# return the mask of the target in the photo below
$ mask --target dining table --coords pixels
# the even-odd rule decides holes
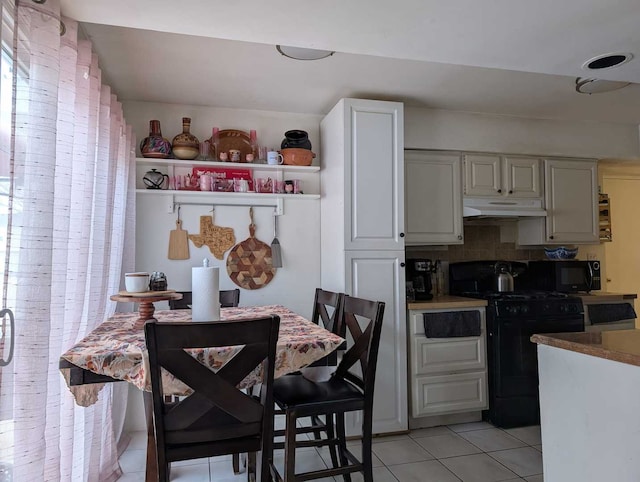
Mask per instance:
[[[77,405],[85,407],[95,404],[105,383],[125,381],[143,391],[148,435],[147,454],[147,480],[153,480],[156,467],[151,398],[151,384],[149,372],[149,361],[143,328],[137,322],[139,313],[116,313],[98,326],[84,338],[71,347],[60,357],[59,368]],[[273,315],[281,317],[276,351],[275,378],[299,370],[324,357],[342,345],[346,340],[281,305],[221,308],[220,315],[222,321],[244,320]],[[199,360],[213,369],[219,369],[239,351],[241,347],[208,348],[207,356]],[[154,317],[158,322],[191,322],[191,309],[177,310],[160,310],[155,312]],[[163,375],[163,389],[165,395],[188,396],[190,389],[166,371]],[[239,384],[239,388],[248,388],[260,383],[262,375],[259,368],[250,374]]]

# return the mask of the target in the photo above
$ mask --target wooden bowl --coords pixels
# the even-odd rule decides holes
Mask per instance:
[[[307,149],[297,148],[285,148],[280,151],[283,157],[283,164],[288,165],[307,166],[311,165],[313,157],[314,159],[316,154]]]

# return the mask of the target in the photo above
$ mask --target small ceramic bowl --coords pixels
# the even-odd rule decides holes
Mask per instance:
[[[554,248],[544,248],[545,254],[548,259],[555,259],[568,260],[573,259],[577,256],[578,248],[569,248],[562,246]]]

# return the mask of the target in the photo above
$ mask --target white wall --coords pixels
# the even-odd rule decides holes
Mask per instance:
[[[474,113],[455,112],[405,107],[405,148],[420,148],[513,153],[598,158],[633,158],[640,159],[640,143],[638,126],[633,124],[621,124],[586,122],[573,122],[522,118]]]
[[[314,290],[319,284],[319,200],[286,200],[283,214],[279,219],[279,240],[282,247],[284,267],[278,270],[272,282],[260,290],[242,290],[240,298],[241,306],[279,303],[310,317]],[[314,148],[319,148],[319,116],[274,112],[222,109],[209,107],[137,102],[125,102],[123,105],[126,119],[133,127],[139,141],[148,135],[150,119],[161,120],[162,134],[170,140],[182,130],[182,117],[191,117],[192,133],[202,140],[210,137],[213,125],[222,129],[257,130],[258,143],[278,148],[286,130],[302,129],[308,132]],[[220,267],[220,289],[231,289],[236,287],[226,273],[226,252],[224,261],[215,259],[207,247],[197,248],[190,242],[190,260],[167,260],[169,233],[175,226],[177,213],[169,213],[167,209],[171,196],[143,194],[137,196],[136,270],[161,271],[167,275],[170,289],[191,290],[191,266],[201,266],[203,258],[208,257],[214,266]],[[218,206],[215,211],[215,225],[234,228],[237,243],[248,238],[249,215],[247,207],[229,206]],[[273,208],[255,207],[254,219],[257,226],[256,237],[269,245],[273,237]],[[193,234],[198,233],[200,216],[210,215],[211,206],[182,206],[181,213],[184,229]],[[309,187],[308,192],[318,192],[319,176],[306,174],[302,185]],[[142,188],[141,178],[149,166],[139,166],[137,174],[138,187]],[[201,198],[185,197],[176,197],[178,201],[198,202],[205,201]],[[158,303],[159,309],[167,305]]]

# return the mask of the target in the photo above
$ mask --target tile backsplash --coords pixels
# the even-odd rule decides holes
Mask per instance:
[[[406,257],[437,259],[449,262],[480,260],[494,260],[523,261],[545,259],[544,249],[540,248],[529,249],[517,248],[515,242],[501,242],[500,225],[465,225],[464,229],[465,241],[463,245],[451,245],[442,247],[420,246],[407,246],[406,251]]]

